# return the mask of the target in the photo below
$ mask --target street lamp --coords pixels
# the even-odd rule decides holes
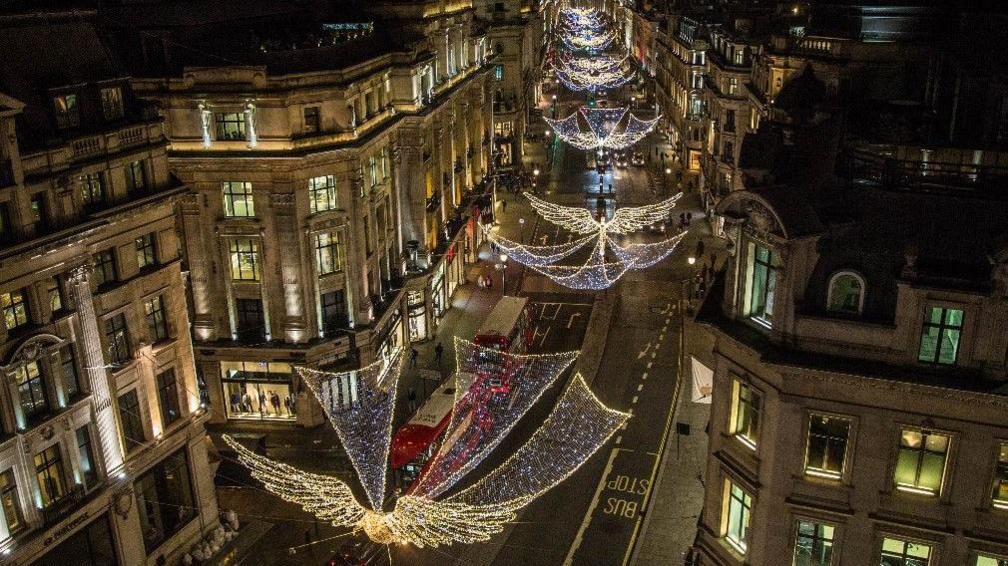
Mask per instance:
[[[522,217],[519,218],[520,230],[520,240],[523,245],[524,243],[524,229],[525,219]],[[502,254],[502,255],[506,260],[506,255]]]
[[[506,264],[508,257],[506,253],[501,253],[499,256],[501,263],[499,264],[502,275],[502,295],[506,293]]]
[[[666,167],[665,172],[666,175],[670,175],[672,171],[671,170],[670,168]]]
[[[692,255],[690,255],[687,259],[688,264],[690,265],[694,265],[696,262],[696,258]]]

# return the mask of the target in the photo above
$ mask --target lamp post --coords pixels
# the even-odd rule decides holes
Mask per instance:
[[[524,243],[524,229],[525,219],[522,217],[519,218],[520,230],[520,240],[523,245]]]
[[[499,264],[502,275],[502,295],[506,293],[506,264],[508,257],[506,253],[500,253],[499,258],[501,263]]]

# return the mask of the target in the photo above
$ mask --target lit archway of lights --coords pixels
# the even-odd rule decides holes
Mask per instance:
[[[553,204],[526,193],[531,205],[543,219],[568,231],[577,238],[568,243],[549,246],[528,246],[490,232],[490,239],[513,259],[565,287],[581,290],[600,290],[610,287],[631,269],[641,270],[653,266],[671,254],[685,235],[684,232],[663,240],[647,243],[622,243],[620,239],[646,226],[667,220],[681,193],[660,202],[645,206],[619,208],[610,220],[596,219],[588,209]],[[584,262],[577,265],[560,265],[560,261],[588,247],[592,243],[591,251]]]
[[[651,132],[662,116],[660,115],[652,119],[643,120],[636,117],[626,108],[595,108],[581,107],[578,111],[562,119],[544,118],[559,138],[571,145],[583,150],[608,149],[624,149],[638,142]],[[581,120],[588,124],[588,130],[582,129]]]
[[[608,408],[594,395],[578,373],[560,395],[549,416],[520,448],[501,464],[461,492],[444,496],[493,451],[575,358],[579,352],[531,355],[517,355],[484,348],[457,338],[456,398],[445,439],[411,494],[398,497],[391,512],[383,511],[391,429],[385,422],[394,405],[395,392],[402,367],[401,348],[390,358],[351,372],[326,372],[297,368],[325,410],[353,462],[370,503],[370,508],[360,505],[347,483],[333,476],[306,472],[249,450],[227,434],[223,438],[266,489],[338,527],[347,527],[363,533],[379,544],[409,544],[421,547],[485,541],[514,521],[519,510],[569,477],[624,424],[631,415]]]

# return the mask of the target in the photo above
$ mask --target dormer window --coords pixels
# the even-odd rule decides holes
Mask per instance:
[[[754,242],[749,242],[748,249],[748,262],[746,276],[745,314],[751,319],[769,328],[772,324],[779,259],[771,249],[762,243]]]
[[[918,358],[920,362],[944,365],[955,365],[963,326],[964,314],[962,310],[935,306],[931,306],[927,309],[922,328],[919,352]]]
[[[79,126],[80,122],[77,95],[72,93],[53,97],[57,126],[61,129],[73,128]]]
[[[100,93],[104,118],[108,121],[115,121],[124,117],[124,109],[122,91],[121,87],[111,87],[107,88],[102,88]]]
[[[851,314],[858,315],[862,313],[864,300],[864,290],[865,286],[863,278],[854,272],[842,271],[834,274],[829,281],[827,301],[827,310],[832,313]]]

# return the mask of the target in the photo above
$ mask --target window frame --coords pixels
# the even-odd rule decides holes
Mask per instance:
[[[121,120],[125,115],[124,94],[121,86],[108,86],[100,89],[99,96],[102,108],[103,117],[108,121],[112,121]],[[114,96],[106,96],[107,93],[111,94],[114,93]]]
[[[918,425],[900,424],[896,427],[898,434],[891,476],[893,488],[898,492],[923,497],[939,499],[944,495],[952,459],[956,436],[951,432]],[[945,450],[939,486],[933,493],[927,487],[920,487],[921,472],[925,456],[935,452],[927,450],[927,436],[942,436],[947,438],[947,445]],[[903,442],[904,432],[918,432],[921,437],[919,449],[907,447],[906,449],[916,452],[916,458],[915,485],[901,485],[897,479],[900,455],[904,449]]]
[[[880,563],[885,552],[884,547],[886,540],[891,540],[903,543],[903,549],[900,556],[895,557],[903,560],[904,566],[906,565],[906,558],[918,558],[907,554],[909,544],[923,546],[928,548],[928,554],[926,566],[933,566],[937,563],[933,560],[936,556],[937,544],[933,542],[891,533],[887,534],[883,533],[879,541],[878,546],[877,556]]]
[[[121,436],[126,453],[128,454],[147,443],[147,434],[143,419],[141,405],[137,388],[134,387],[118,395],[116,399],[116,407],[121,425]],[[129,401],[132,406],[124,406],[124,400]],[[136,434],[140,436],[131,436]]]
[[[130,362],[133,355],[133,351],[129,333],[129,324],[127,319],[125,313],[120,311],[107,317],[104,321],[103,333],[110,363],[121,366]]]
[[[0,478],[6,478],[10,481],[0,482],[0,504],[3,508],[9,535],[14,535],[24,530],[26,526],[23,507],[18,488],[18,480],[13,465],[0,473]],[[11,524],[11,517],[4,502],[10,500],[11,506],[15,520],[14,525]]]
[[[260,243],[258,238],[231,238],[228,243],[230,262],[230,276],[232,281],[251,282],[257,282],[261,280],[260,269]]]
[[[744,486],[730,477],[725,477],[723,490],[722,537],[730,547],[744,556],[747,555],[754,498]],[[736,540],[731,529],[732,518],[733,500],[741,503],[742,515],[739,520],[742,540]],[[743,495],[742,499],[735,498],[732,487],[737,488]]]
[[[765,328],[772,328],[776,303],[776,296],[778,285],[778,276],[781,269],[779,262],[779,252],[767,243],[747,237],[747,252],[749,256],[745,263],[744,308],[746,318]],[[758,266],[765,266],[765,275],[763,283],[762,306],[758,315],[754,310],[754,296],[757,271]],[[761,260],[758,253],[760,248],[767,249],[767,260]],[[769,312],[767,310],[767,297],[772,299]]]
[[[248,141],[248,127],[245,111],[239,111],[235,112],[213,112],[214,124],[214,136],[216,141]],[[229,137],[229,126],[235,126],[236,137]]]
[[[99,207],[107,203],[107,190],[104,173],[101,170],[93,173],[85,173],[80,176],[81,188],[81,200],[85,209]]]
[[[27,288],[19,288],[0,294],[0,313],[2,313],[4,325],[8,333],[15,332],[28,326],[31,322],[31,314]]]
[[[310,214],[314,214],[339,209],[338,184],[334,175],[328,174],[312,177],[308,179],[308,188],[309,210]]]
[[[69,495],[66,472],[60,442],[57,441],[33,454],[32,462],[43,510],[58,504]],[[59,492],[55,498],[50,490],[55,486]],[[43,473],[45,477],[45,486],[43,486]],[[43,457],[40,463],[39,456]],[[48,503],[44,499],[49,499]]]
[[[917,359],[918,363],[942,367],[952,367],[958,365],[960,352],[967,319],[967,312],[964,305],[935,302],[927,302],[924,307],[924,314],[921,325],[920,336],[918,343]],[[955,344],[954,356],[951,362],[941,362],[942,342],[945,331],[957,330],[959,334]],[[938,332],[934,352],[933,359],[922,359],[922,350],[926,331],[930,328],[937,328]],[[957,326],[952,326],[945,323],[951,310],[961,312],[961,323]],[[937,323],[930,322],[930,314],[933,309],[939,309],[941,313],[941,320]]]
[[[97,286],[101,286],[113,283],[119,281],[118,268],[118,262],[116,250],[113,246],[106,249],[97,251],[93,257],[94,272],[101,276],[95,278]]]
[[[313,247],[315,251],[316,266],[319,276],[325,276],[341,272],[343,269],[342,260],[341,239],[338,231],[329,232],[327,231],[317,233],[313,235]],[[328,243],[323,243],[323,237],[328,238]]]
[[[137,258],[138,268],[141,270],[157,266],[159,262],[158,254],[157,237],[155,232],[150,232],[140,236],[135,239],[135,247]]]
[[[321,132],[321,109],[319,105],[304,106],[302,113],[305,134],[316,134]]]
[[[836,562],[836,558],[840,547],[838,539],[838,535],[840,528],[839,524],[826,520],[815,517],[805,516],[796,516],[793,522],[792,551],[792,566],[797,566],[798,562],[798,545],[799,539],[803,536],[801,532],[801,523],[811,524],[816,526],[815,532],[811,537],[813,544],[817,541],[830,544],[830,559],[824,566],[831,566]],[[832,528],[832,537],[828,539],[819,537],[819,527],[828,527]]]
[[[826,311],[832,314],[853,315],[859,316],[863,314],[864,303],[866,290],[866,282],[864,278],[860,273],[850,270],[838,270],[829,277],[827,288]],[[860,287],[858,298],[858,303],[856,312],[832,308],[834,296],[834,286],[839,279],[845,276],[850,276],[857,280]]]
[[[143,193],[148,190],[148,184],[147,173],[143,158],[127,163],[124,167],[124,174],[127,193],[131,195]]]
[[[728,434],[749,449],[755,452],[759,446],[762,423],[763,403],[765,397],[762,391],[754,386],[749,382],[737,376],[732,376],[732,391],[729,421]],[[740,429],[742,422],[739,411],[742,405],[742,395],[743,389],[749,391],[749,399],[746,404],[750,411],[748,421],[750,425],[747,430],[756,438],[751,438]],[[754,395],[757,402],[755,409],[750,406]],[[752,426],[752,415],[755,415],[755,427]]]
[[[1008,496],[1007,494],[1004,499],[998,499],[996,496],[998,486],[1003,483],[1005,486],[1005,492],[1008,493],[1008,439],[996,439],[994,459],[994,463],[991,476],[990,505],[993,509],[1003,511],[1008,511]],[[1004,462],[1004,480],[999,480],[999,474],[998,470],[1001,465],[1001,452],[1006,451],[1006,458]]]
[[[41,359],[33,359],[20,364],[13,368],[14,378],[17,394],[16,402],[20,408],[26,425],[33,422],[42,416],[49,414],[52,409],[48,380]],[[30,406],[26,408],[25,399],[25,392],[30,399]],[[34,375],[27,370],[29,366],[34,367]],[[40,397],[36,399],[36,391],[40,392]]]
[[[157,387],[159,406],[162,422],[162,430],[182,419],[181,406],[179,399],[178,379],[174,367],[168,367],[155,375],[155,383]],[[170,375],[170,381],[165,377]]]
[[[100,475],[94,449],[94,442],[91,433],[89,424],[85,424],[75,430],[75,438],[79,462],[83,463],[85,450],[87,454],[87,460],[91,468],[90,472],[85,472],[82,467],[81,471],[82,479],[85,489],[89,489],[97,485]]]
[[[168,315],[166,311],[164,296],[159,294],[144,300],[144,314],[148,329],[148,337],[153,345],[166,340],[170,337],[168,321]]]
[[[856,423],[854,417],[832,413],[812,410],[808,412],[806,420],[806,447],[803,464],[802,472],[804,476],[829,481],[842,481],[846,478],[853,449],[852,445],[856,435]],[[846,421],[848,426],[839,474],[834,474],[827,470],[810,467],[810,451],[812,444],[812,425],[814,417],[820,417],[837,420]]]
[[[58,129],[72,129],[80,126],[80,108],[77,92],[65,92],[60,94],[55,94],[52,98],[55,119]]]
[[[247,181],[223,181],[221,184],[222,196],[224,207],[224,215],[229,218],[256,218],[254,193],[252,183]],[[241,208],[244,208],[245,214],[239,213],[239,208],[238,203],[241,203]],[[241,189],[236,192],[235,187]]]

